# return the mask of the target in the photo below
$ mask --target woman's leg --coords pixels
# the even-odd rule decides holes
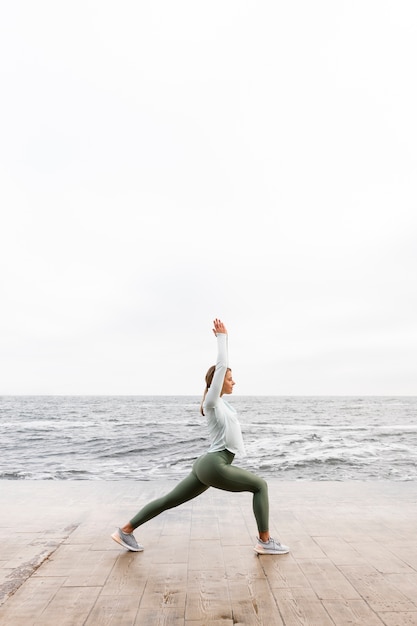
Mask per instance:
[[[198,459],[194,465],[194,470],[198,479],[207,485],[220,489],[232,492],[241,492],[245,491],[253,493],[253,510],[260,536],[265,538],[266,541],[269,537],[269,508],[268,487],[266,481],[258,476],[246,470],[231,465],[234,455],[226,450],[221,452],[209,453]]]
[[[192,472],[170,492],[164,496],[149,503],[142,508],[122,530],[128,533],[132,532],[133,530],[166,510],[176,507],[196,497],[208,489],[208,485],[203,484],[197,477],[194,472]]]

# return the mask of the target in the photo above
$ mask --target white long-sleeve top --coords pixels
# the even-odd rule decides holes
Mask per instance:
[[[218,333],[217,338],[218,354],[213,379],[204,401],[203,409],[207,419],[210,441],[210,447],[208,452],[216,452],[226,449],[233,453],[245,454],[245,450],[241,430],[236,411],[229,403],[220,396],[228,366],[228,345],[227,334],[222,333]]]

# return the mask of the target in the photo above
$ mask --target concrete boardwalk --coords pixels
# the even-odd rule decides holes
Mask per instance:
[[[141,553],[127,553],[109,538],[115,526],[128,520],[146,502],[173,487],[173,482],[0,481],[0,624],[6,626],[67,626],[195,625],[216,624],[227,626],[239,624],[272,626],[383,625],[390,626],[417,625],[417,482],[285,482],[273,480],[269,483],[271,503],[271,533],[291,547],[290,555],[258,557],[253,551],[255,529],[250,494],[230,494],[212,489],[190,503],[160,515],[135,533],[146,549]]]

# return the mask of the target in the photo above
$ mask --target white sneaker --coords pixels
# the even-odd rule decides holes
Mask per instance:
[[[259,554],[270,554],[275,555],[286,554],[289,552],[289,548],[277,541],[272,538],[270,538],[268,542],[264,542],[257,537],[257,543],[253,550]]]
[[[138,544],[135,538],[132,533],[124,533],[119,527],[111,536],[112,539],[127,549],[127,550],[136,552],[143,551],[144,547]]]

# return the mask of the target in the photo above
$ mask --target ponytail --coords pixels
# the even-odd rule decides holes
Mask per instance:
[[[208,391],[208,388],[206,387],[204,392],[202,400],[200,406],[200,412],[202,416],[205,416],[204,409],[203,410],[204,401]]]
[[[206,385],[206,386],[200,406],[200,412],[202,416],[205,416],[203,406],[205,398],[212,382],[215,370],[215,365],[212,365],[208,370],[205,377]]]

